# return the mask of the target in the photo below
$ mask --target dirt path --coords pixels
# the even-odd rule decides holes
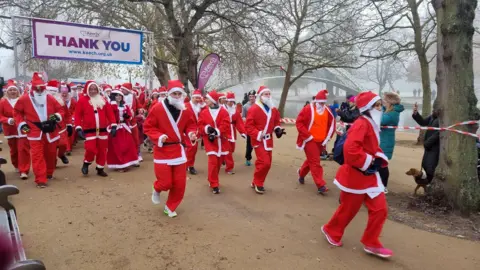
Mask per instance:
[[[10,183],[18,186],[22,192],[12,200],[18,209],[20,226],[29,258],[42,259],[49,269],[61,270],[116,269],[370,269],[477,269],[480,264],[480,243],[445,236],[411,228],[388,220],[382,238],[383,243],[396,252],[392,261],[383,261],[364,254],[359,240],[366,223],[366,210],[362,210],[346,231],[343,248],[333,248],[326,243],[320,232],[321,225],[328,221],[338,204],[338,190],[331,184],[332,192],[326,197],[318,196],[310,176],[303,187],[297,184],[296,170],[303,160],[304,153],[294,149],[296,132],[289,127],[287,137],[276,143],[273,167],[266,184],[267,194],[257,196],[249,187],[254,167],[243,166],[244,142],[239,142],[236,155],[236,175],[229,176],[221,172],[222,195],[212,195],[206,181],[206,159],[202,150],[197,154],[199,175],[192,177],[188,182],[185,200],[178,210],[179,218],[169,219],[162,215],[162,207],[153,206],[149,198],[153,176],[152,156],[146,154],[142,167],[123,174],[112,172],[109,178],[103,179],[92,176],[85,178],[80,175],[81,147],[77,146],[69,166],[59,168],[49,188],[42,190],[36,189],[32,180],[25,182],[15,179],[11,164],[4,168]],[[391,171],[390,190],[410,192],[414,189],[413,181],[404,174],[405,168],[418,167],[421,155],[421,148],[397,147]],[[337,168],[333,162],[325,163],[325,177],[331,183]],[[399,135],[399,139],[409,139],[412,135]],[[8,156],[5,142],[3,156]]]

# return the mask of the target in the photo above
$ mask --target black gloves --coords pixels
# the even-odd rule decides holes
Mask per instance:
[[[374,163],[363,173],[368,176],[368,175],[372,175],[379,171],[379,170],[381,167],[382,159],[380,158],[375,158]]]
[[[277,138],[281,138],[283,134],[284,135],[285,134],[286,136],[286,132],[285,129],[281,128],[277,128],[276,127],[275,132]]]
[[[208,135],[208,139],[210,142],[214,142],[215,138],[215,135],[211,134]]]
[[[115,137],[117,132],[117,126],[113,126],[111,129],[110,134],[112,137]]]
[[[20,128],[23,133],[25,133],[25,134],[30,132],[30,128],[27,124],[23,124],[25,125],[21,125],[23,126]]]
[[[123,116],[124,119],[126,120],[130,118],[130,117],[131,116],[126,113],[124,113]]]
[[[73,127],[71,126],[67,126],[67,131],[68,137],[71,137],[73,133]]]
[[[218,135],[217,132],[213,127],[209,126],[207,129],[207,133],[210,135]]]
[[[60,118],[55,114],[53,114],[49,116],[49,120],[59,122],[60,120]]]
[[[85,135],[82,129],[77,129],[77,135],[80,140],[86,140]]]

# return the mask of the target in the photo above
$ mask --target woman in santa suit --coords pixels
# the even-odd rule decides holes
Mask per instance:
[[[110,94],[112,109],[115,116],[117,127],[117,131],[115,136],[109,135],[108,143],[107,160],[108,167],[122,172],[127,171],[127,168],[137,163],[138,156],[136,150],[134,139],[130,128],[131,112],[130,108],[127,106],[123,100],[123,94],[120,90],[115,90]]]
[[[344,163],[338,171],[334,183],[341,190],[340,197],[340,205],[329,222],[320,228],[330,244],[336,246],[342,246],[341,240],[345,229],[358,212],[363,204],[368,208],[368,223],[361,241],[363,243],[365,252],[384,258],[392,257],[393,252],[383,246],[379,239],[385,221],[387,217],[387,204],[383,185],[378,170],[388,165],[388,159],[381,149],[379,136],[382,113],[382,105],[380,97],[372,92],[362,92],[356,97],[355,102],[361,114],[348,131],[347,138],[343,147]]]
[[[15,167],[16,172],[20,173],[20,179],[27,180],[30,167],[30,152],[29,143],[26,135],[18,131],[18,128],[13,116],[14,107],[20,96],[19,90],[13,80],[8,80],[6,87],[6,98],[0,99],[0,121],[2,125],[4,133],[4,137],[8,140],[12,165]]]

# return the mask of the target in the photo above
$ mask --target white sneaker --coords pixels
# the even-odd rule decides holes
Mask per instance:
[[[139,162],[143,162],[143,160],[142,156],[138,156],[138,160]]]
[[[28,179],[28,175],[25,173],[21,173],[20,176],[21,179],[24,180]]]
[[[383,193],[388,194],[388,190],[385,186],[384,191],[385,192]]]
[[[154,190],[152,192],[152,197],[151,197],[153,204],[157,205],[161,203],[160,198],[160,193]]]
[[[166,206],[165,205],[164,214],[171,218],[177,217],[177,213],[174,211],[172,211]]]
[[[15,173],[19,173],[19,172],[18,168],[15,168]]]

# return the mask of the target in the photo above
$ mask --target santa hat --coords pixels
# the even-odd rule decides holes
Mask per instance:
[[[257,100],[260,100],[262,95],[262,94],[267,93],[271,93],[271,90],[265,86],[260,86],[257,92],[257,97],[256,95]]]
[[[195,89],[192,95],[192,99],[194,97],[202,97],[202,93],[201,90],[197,89]]]
[[[227,98],[225,94],[226,93],[220,92],[222,93],[218,93],[219,99],[225,98],[226,99]]]
[[[141,86],[138,82],[134,84],[136,85],[132,88],[141,88]]]
[[[82,93],[87,96],[89,96],[88,91],[89,87],[93,85],[96,85],[99,90],[100,90],[100,88],[96,82],[92,80],[90,80],[86,82],[83,89]]]
[[[179,92],[185,93],[184,88],[184,87],[183,83],[179,80],[172,80],[168,81],[168,86],[167,88],[168,94],[172,94],[170,93],[181,91]]]
[[[60,86],[60,82],[54,79],[52,80],[51,80],[47,83],[46,88],[49,91],[53,91],[58,92]]]
[[[17,82],[12,79],[11,79],[7,81],[7,85],[5,86],[4,91],[8,91],[11,88],[15,88],[18,92],[19,90],[19,89],[16,84],[16,83]]]
[[[115,94],[121,95],[123,98],[124,96],[123,92],[117,89],[115,91],[114,89],[111,93],[112,95]]]
[[[383,100],[388,103],[393,105],[398,104],[401,102],[401,98],[400,97],[397,93],[393,92],[385,92],[383,95]]]
[[[210,91],[210,92],[206,94],[206,98],[212,102],[216,104],[218,104],[219,99],[220,97],[219,93],[218,93],[214,90]]]
[[[226,96],[227,97],[227,101],[230,101],[235,102],[235,94],[232,92],[228,92]]]
[[[165,86],[161,86],[158,91],[158,93],[162,95],[166,95],[168,94],[167,89]]]
[[[34,72],[32,78],[31,82],[32,88],[37,88],[39,86],[45,86],[45,83],[42,78],[42,74],[41,74],[38,72]]]
[[[136,96],[140,95],[139,94],[137,90],[136,89],[132,89],[132,91],[135,95]]]
[[[152,97],[153,95],[157,95],[160,94],[158,90],[157,89],[153,89],[152,94],[151,92]]]
[[[106,84],[104,85],[103,86],[103,90],[106,91],[110,90],[111,92],[113,90],[111,85]]]
[[[370,91],[366,91],[368,92],[363,92],[357,95],[355,99],[355,103],[360,112],[361,113],[362,113],[372,108],[373,106],[380,98],[378,95]]]
[[[124,83],[123,83],[120,88],[122,90],[126,90],[130,92],[132,92],[133,88],[132,89],[132,84],[128,82]]]
[[[315,97],[316,98],[312,101],[315,102],[322,103],[326,103],[328,98],[328,91],[326,90],[320,90]]]

